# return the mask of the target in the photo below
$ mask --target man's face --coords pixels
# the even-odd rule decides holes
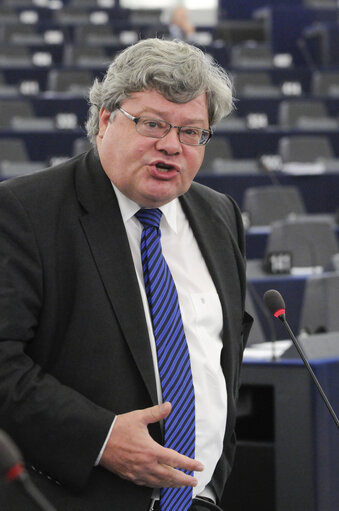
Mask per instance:
[[[109,118],[111,113],[101,108],[97,141],[97,146],[102,165],[108,177],[122,193],[143,207],[158,207],[185,193],[189,188],[202,163],[205,150],[204,146],[191,146],[182,144],[179,140],[177,129],[173,128],[164,138],[158,139],[143,136],[136,131],[135,123],[118,110],[111,122]],[[159,93],[153,90],[134,93],[119,106],[134,117],[144,116],[149,118],[165,120],[173,125],[182,126],[191,126],[205,129],[209,128],[206,94],[202,94],[188,103],[179,104],[168,101]]]

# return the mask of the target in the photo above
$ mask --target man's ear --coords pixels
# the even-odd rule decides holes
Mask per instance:
[[[102,138],[107,128],[109,121],[111,113],[103,107],[101,107],[99,114],[99,127],[98,136]]]

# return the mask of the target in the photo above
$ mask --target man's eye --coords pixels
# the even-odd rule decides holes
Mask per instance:
[[[162,125],[161,121],[153,120],[149,120],[147,119],[143,121],[144,126],[150,129],[164,128],[163,127],[163,123]]]
[[[191,127],[187,127],[189,128],[184,128],[183,131],[186,135],[193,136],[200,136],[200,131],[201,130],[197,129]]]

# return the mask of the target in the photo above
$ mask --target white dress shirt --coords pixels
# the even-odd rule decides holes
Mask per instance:
[[[196,459],[204,464],[204,471],[194,473],[199,485],[193,489],[193,495],[211,496],[209,489],[205,488],[211,479],[216,465],[223,451],[223,441],[225,432],[227,411],[227,398],[226,385],[220,362],[222,346],[222,310],[217,292],[192,231],[178,199],[159,208],[163,214],[160,225],[162,250],[176,285],[183,322],[190,355],[193,380],[195,391],[196,425]],[[152,351],[159,403],[163,402],[157,361],[156,347],[144,284],[140,248],[142,225],[134,215],[141,207],[126,197],[113,185],[116,193],[129,242],[141,293]]]

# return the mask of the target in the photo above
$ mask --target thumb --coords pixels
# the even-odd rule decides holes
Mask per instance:
[[[171,410],[171,403],[167,402],[165,402],[165,403],[151,407],[142,410],[143,418],[145,424],[154,423],[158,422],[168,416]]]

